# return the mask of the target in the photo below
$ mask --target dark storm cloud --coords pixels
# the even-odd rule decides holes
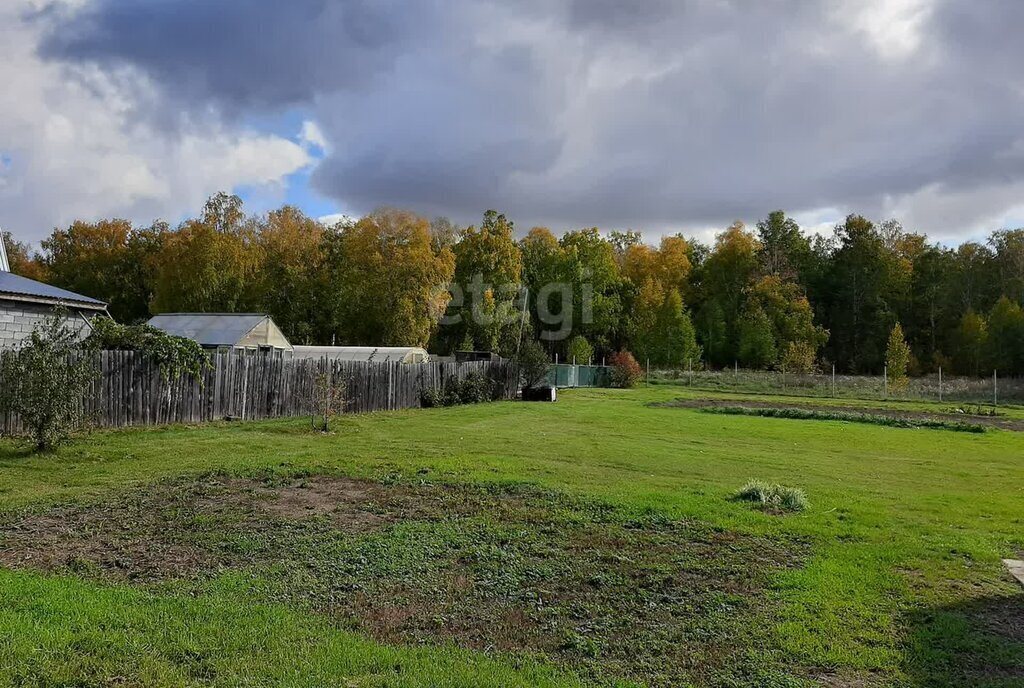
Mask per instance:
[[[996,216],[1007,208],[991,208],[994,188],[1008,199],[1024,181],[1022,46],[1013,33],[1024,23],[1024,3],[886,0],[823,3],[792,0],[758,3],[716,0],[566,0],[562,2],[388,2],[97,0],[51,35],[45,54],[65,62],[136,66],[160,84],[171,108],[186,102],[231,113],[301,106],[311,109],[333,151],[313,175],[316,187],[356,212],[391,203],[467,220],[487,207],[502,207],[524,222],[662,228],[756,218],[779,206],[793,211],[827,207],[881,214],[926,190],[958,195],[957,222]]]
[[[130,64],[148,72],[186,105],[197,100],[214,100],[233,110],[309,103],[321,92],[366,87],[381,72],[389,69],[396,55],[406,50],[420,15],[415,3],[393,15],[390,3],[367,0],[336,2],[329,0],[126,0],[99,0],[68,16],[66,23],[50,34],[42,49],[44,55],[72,62],[95,61],[105,65]]]

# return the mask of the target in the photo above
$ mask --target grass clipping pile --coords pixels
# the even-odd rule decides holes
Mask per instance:
[[[390,484],[336,477],[242,479],[216,475],[196,481],[161,483],[111,502],[6,516],[0,526],[0,565],[77,573],[81,576],[148,586],[164,591],[200,594],[224,575],[248,582],[254,601],[285,602],[330,615],[343,626],[365,632],[384,642],[453,642],[479,651],[540,654],[598,680],[635,679],[656,686],[756,673],[744,659],[766,602],[761,592],[771,571],[796,564],[798,546],[645,515],[625,514],[609,507],[523,487],[457,487],[399,482]]]

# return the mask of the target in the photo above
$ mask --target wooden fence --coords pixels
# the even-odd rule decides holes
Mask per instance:
[[[258,419],[304,415],[310,411],[314,381],[319,373],[329,372],[335,382],[342,381],[346,384],[346,412],[366,412],[420,407],[421,393],[464,378],[475,370],[493,381],[499,398],[515,398],[519,374],[511,362],[437,363],[414,364],[293,359],[288,354],[238,351],[211,354],[210,364],[199,381],[187,375],[166,381],[155,362],[133,351],[104,351],[93,355],[99,373],[82,402],[88,421],[98,427],[110,428],[173,423],[193,423],[226,419]],[[17,434],[22,428],[17,416],[0,413],[0,434]]]

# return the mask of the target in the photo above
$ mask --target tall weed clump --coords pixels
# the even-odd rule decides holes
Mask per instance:
[[[798,512],[807,510],[810,505],[803,490],[757,480],[750,480],[736,493],[735,498],[741,501],[753,502],[764,508],[789,512]]]

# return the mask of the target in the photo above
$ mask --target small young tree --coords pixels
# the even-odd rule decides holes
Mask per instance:
[[[312,384],[308,400],[311,416],[311,427],[314,432],[328,433],[330,429],[330,422],[334,416],[342,413],[347,402],[346,393],[346,386],[343,381],[335,380],[331,371],[318,369],[313,372]]]
[[[894,391],[901,391],[906,388],[908,381],[907,371],[911,355],[910,349],[904,338],[903,330],[900,324],[896,323],[891,332],[888,342],[886,354],[886,361],[889,388]]]
[[[593,348],[585,337],[578,335],[570,339],[567,349],[567,362],[572,363],[574,362],[579,365],[588,365],[593,357]]]
[[[64,312],[55,312],[35,328],[32,333],[16,350],[0,356],[0,409],[14,412],[29,430],[37,451],[48,451],[69,438],[72,433],[84,424],[83,398],[97,372],[93,363],[81,347],[79,335],[68,327]]]
[[[550,368],[550,361],[547,353],[541,344],[535,340],[526,340],[522,344],[516,360],[524,389],[530,389],[540,385],[545,382]]]

